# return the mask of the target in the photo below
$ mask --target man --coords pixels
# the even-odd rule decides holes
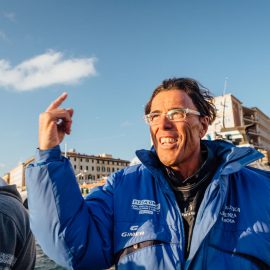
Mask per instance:
[[[215,109],[208,91],[193,79],[180,78],[165,80],[153,93],[145,108],[145,118],[150,127],[153,147],[150,151],[142,150],[135,152],[142,163],[114,173],[103,187],[96,189],[84,200],[81,195],[69,160],[61,156],[59,145],[66,134],[70,134],[73,110],[58,108],[68,95],[64,93],[50,105],[47,111],[40,116],[39,148],[36,160],[27,170],[29,201],[32,228],[45,252],[60,264],[70,269],[103,269],[115,264],[117,269],[211,269],[270,269],[270,188],[269,173],[245,166],[262,156],[253,148],[238,148],[224,141],[206,141],[202,140],[210,123],[215,119]]]
[[[27,270],[34,269],[36,256],[35,245],[35,241],[31,231],[27,212],[23,205],[21,197],[17,190],[15,185],[7,185],[5,181],[0,177],[0,269]]]

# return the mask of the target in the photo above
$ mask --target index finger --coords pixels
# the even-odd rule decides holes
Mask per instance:
[[[66,98],[67,98],[68,94],[65,92],[61,95],[58,98],[52,102],[46,110],[46,112],[50,111],[59,107]]]

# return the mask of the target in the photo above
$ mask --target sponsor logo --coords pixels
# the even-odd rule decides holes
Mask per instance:
[[[134,237],[143,236],[144,235],[144,231],[140,231],[142,232],[124,232],[120,235],[123,237]]]
[[[139,227],[140,226],[138,226],[134,225],[136,226],[131,226],[130,228],[130,232],[125,232],[121,233],[121,236],[124,237],[135,237],[142,236],[144,235],[144,231],[137,231]]]
[[[139,226],[131,226],[130,229],[132,231],[137,230]]]
[[[235,224],[237,221],[238,216],[240,212],[240,208],[239,207],[235,207],[231,205],[225,205],[225,206],[221,212],[220,210],[221,221],[225,223]]]
[[[131,208],[139,212],[139,214],[148,214],[152,215],[155,213],[159,213],[160,211],[160,203],[158,203],[152,200],[142,199],[144,200],[133,199],[132,201]]]

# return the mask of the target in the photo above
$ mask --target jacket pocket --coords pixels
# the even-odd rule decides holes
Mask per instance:
[[[152,269],[159,270],[181,270],[181,261],[179,258],[179,252],[177,244],[172,244],[159,242],[161,243],[156,242],[152,243],[148,242],[149,245],[139,248],[132,252],[120,257],[117,266],[117,270],[154,270]]]
[[[115,263],[119,263],[117,262],[123,257],[141,249],[147,247],[158,245],[163,243],[162,241],[158,240],[148,240],[146,241],[140,242],[133,245],[125,248],[121,250],[117,253],[115,255]]]
[[[160,220],[148,220],[146,221],[142,221],[130,223],[131,222],[118,222],[115,227],[115,262],[118,266],[118,269],[132,269],[133,265],[140,266],[140,265],[144,267],[143,269],[180,269],[181,246],[177,237],[177,229],[166,224],[160,223]],[[135,267],[133,269],[140,269]]]

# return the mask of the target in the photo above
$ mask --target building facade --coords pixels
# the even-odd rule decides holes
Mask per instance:
[[[109,154],[94,155],[80,154],[73,150],[66,153],[66,156],[70,161],[74,170],[74,172],[80,184],[84,183],[88,183],[95,182],[107,177],[111,174],[125,167],[129,166],[130,162],[126,160],[118,159],[114,158]]]
[[[99,185],[105,183],[105,179],[111,174],[127,166],[129,166],[130,162],[126,160],[124,160],[117,158],[113,158],[112,155],[106,154],[97,155],[92,155],[82,154],[78,153],[73,150],[63,154],[69,159],[79,184],[79,185],[92,184],[89,186]],[[25,169],[30,163],[34,161],[34,157],[19,164],[9,172],[4,175],[3,177],[8,184],[16,184],[17,188],[19,192],[26,192],[25,181]]]
[[[3,178],[7,183],[11,185],[15,184],[16,185],[19,192],[23,192],[26,190],[25,175],[25,170],[28,165],[35,160],[32,158],[30,159],[29,159],[24,162],[19,163],[16,167],[12,169],[7,173],[3,176]]]
[[[214,103],[217,110],[217,116],[215,120],[209,128],[205,138],[212,139],[224,139],[230,141],[236,145],[241,146],[250,146],[254,147],[265,155],[265,158],[260,161],[265,165],[270,165],[270,118],[259,109],[255,107],[250,108],[243,106],[241,101],[231,94],[226,94],[214,98]]]

